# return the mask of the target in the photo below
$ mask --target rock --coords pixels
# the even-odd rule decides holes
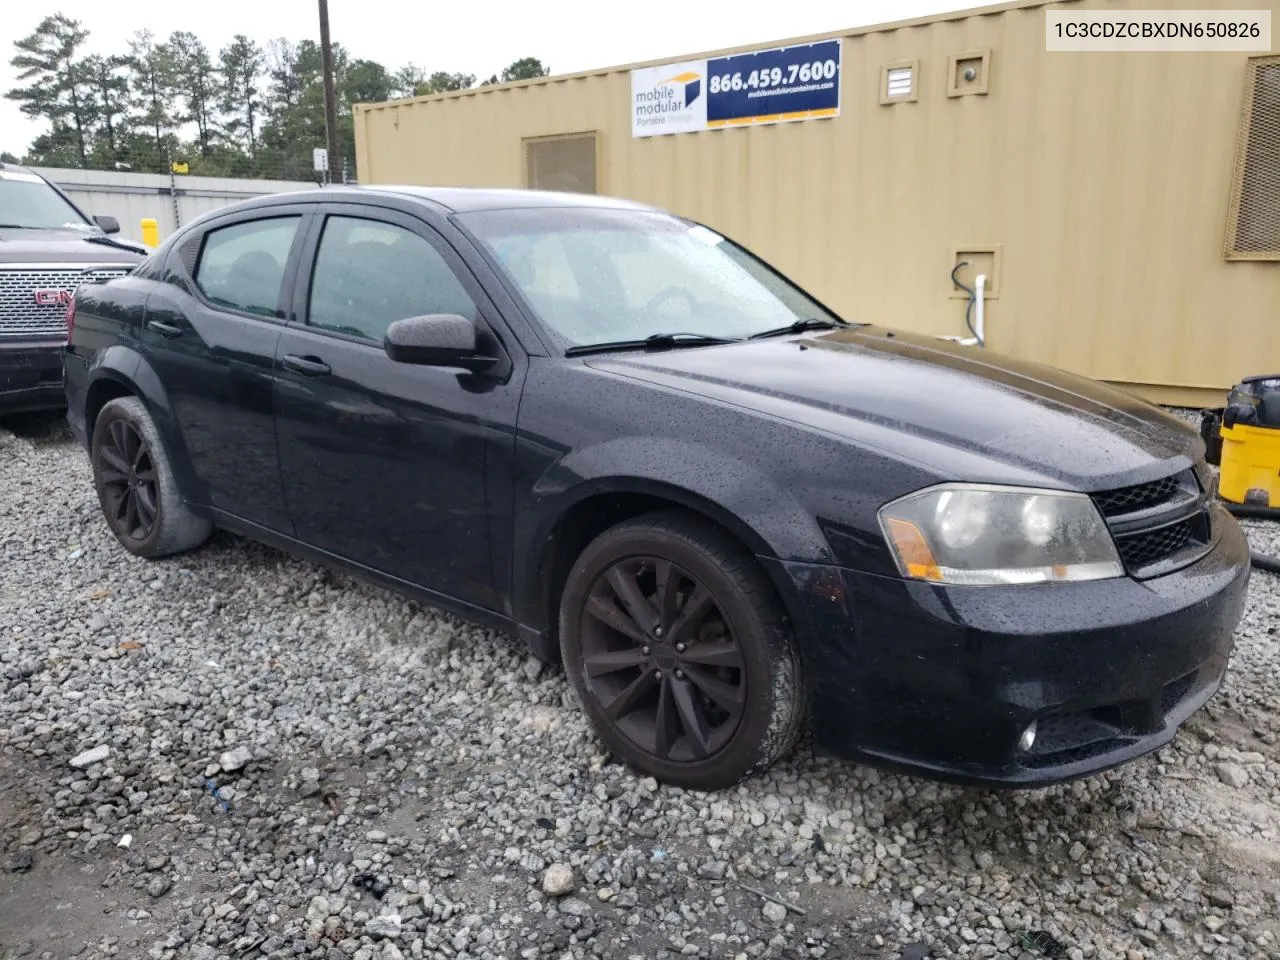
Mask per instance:
[[[159,899],[169,892],[172,887],[172,882],[168,877],[159,876],[152,879],[147,885],[147,893],[154,899]]]
[[[1219,779],[1226,784],[1237,789],[1245,787],[1249,782],[1249,774],[1245,768],[1235,763],[1223,762],[1215,765],[1215,771]]]
[[[380,960],[404,960],[404,955],[394,942],[388,941],[383,946],[381,953],[379,955]]]
[[[323,923],[331,915],[330,904],[327,898],[323,896],[316,896],[311,901],[308,906],[306,913],[306,919],[310,922],[318,922]]]
[[[246,746],[240,746],[223,753],[219,756],[219,766],[222,772],[231,773],[237,772],[245,768],[253,759],[252,753]]]
[[[724,879],[727,873],[728,868],[728,864],[722,861],[710,861],[699,865],[697,872],[698,876],[705,878],[719,881]]]
[[[388,840],[388,835],[385,831],[379,830],[371,830],[365,833],[365,840],[370,843],[379,844],[385,844]]]
[[[109,745],[101,744],[77,755],[69,762],[72,767],[78,769],[84,769],[106,760],[110,755],[111,751]]]
[[[1221,908],[1232,908],[1235,904],[1235,899],[1234,894],[1230,889],[1222,887],[1218,887],[1210,890],[1207,895],[1208,900],[1211,905]]]
[[[1179,921],[1172,917],[1166,917],[1162,919],[1161,924],[1164,931],[1172,939],[1177,940],[1181,940],[1185,939],[1187,935],[1185,929]]]
[[[584,917],[589,915],[591,911],[589,905],[585,902],[572,896],[561,901],[558,906],[560,912],[567,915],[579,917]]]
[[[7,872],[14,873],[25,873],[29,871],[34,864],[34,857],[30,851],[25,850],[19,852],[6,866]]]
[[[1068,855],[1072,861],[1078,862],[1087,854],[1087,849],[1081,842],[1074,842],[1068,852]]]
[[[1224,919],[1215,915],[1209,915],[1203,918],[1203,925],[1212,933],[1216,933],[1224,927],[1226,923]]]
[[[166,687],[159,690],[159,696],[162,701],[172,706],[188,706],[191,702],[191,696],[184,691],[173,687]]]
[[[402,932],[402,918],[396,914],[382,915],[370,919],[365,926],[366,933],[373,937],[387,939],[400,937]]]
[[[788,912],[787,908],[777,903],[770,901],[766,901],[762,908],[762,914],[766,920],[776,924],[784,922],[788,916]]]
[[[572,868],[558,862],[548,867],[543,876],[541,885],[543,893],[552,897],[564,897],[576,890],[577,881]]]
[[[43,831],[38,827],[32,827],[23,830],[19,837],[19,844],[23,846],[34,846],[39,843],[43,836]]]
[[[929,949],[925,944],[919,943],[910,943],[905,945],[900,955],[899,960],[928,960],[929,956]]]

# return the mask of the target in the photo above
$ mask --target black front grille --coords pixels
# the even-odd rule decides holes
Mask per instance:
[[[1177,474],[1146,483],[1096,494],[1094,499],[1104,516],[1109,517],[1121,515],[1153,507],[1170,500],[1178,493],[1183,481],[1182,475]]]
[[[1194,534],[1194,521],[1189,519],[1161,528],[1139,532],[1126,536],[1117,538],[1117,547],[1123,562],[1130,569],[1143,568],[1164,559],[1182,550],[1192,542]]]
[[[1141,484],[1093,494],[1093,498],[1111,528],[1121,560],[1128,571],[1135,576],[1156,576],[1196,559],[1211,542],[1209,518],[1204,506],[1205,491],[1194,470],[1185,470],[1178,473]]]

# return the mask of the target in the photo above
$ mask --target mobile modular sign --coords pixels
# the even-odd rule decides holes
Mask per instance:
[[[710,59],[686,61],[631,70],[632,136],[645,137],[702,131],[727,127],[759,125],[839,116],[843,41],[835,39],[815,43],[766,49]]]

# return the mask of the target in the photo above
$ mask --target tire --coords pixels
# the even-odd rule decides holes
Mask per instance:
[[[709,791],[723,789],[769,767],[792,749],[806,718],[805,683],[791,632],[771,585],[750,554],[716,528],[692,514],[663,511],[624,522],[599,535],[583,550],[570,571],[561,597],[559,630],[563,663],[574,692],[598,735],[612,752],[636,770],[672,786]]]
[[[209,538],[213,526],[187,508],[176,483],[167,451],[151,417],[140,398],[129,396],[112,400],[103,406],[94,424],[90,452],[94,484],[106,523],[124,547],[136,556],[152,559],[196,549]],[[132,496],[133,508],[127,505]]]

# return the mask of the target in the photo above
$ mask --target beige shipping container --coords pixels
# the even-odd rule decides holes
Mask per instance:
[[[578,189],[651,203],[700,221],[754,249],[844,316],[934,335],[965,335],[967,296],[952,283],[952,267],[967,260],[957,277],[972,287],[975,269],[990,277],[984,318],[987,348],[1114,382],[1160,402],[1219,406],[1226,388],[1248,374],[1280,372],[1280,56],[1233,52],[1048,52],[1047,11],[1268,10],[1275,16],[1280,0],[1082,0],[1055,4],[1019,2],[812,37],[764,42],[753,50],[843,37],[838,117],[645,137],[633,137],[631,70],[740,52],[722,51],[356,108],[357,169],[361,183]]]

